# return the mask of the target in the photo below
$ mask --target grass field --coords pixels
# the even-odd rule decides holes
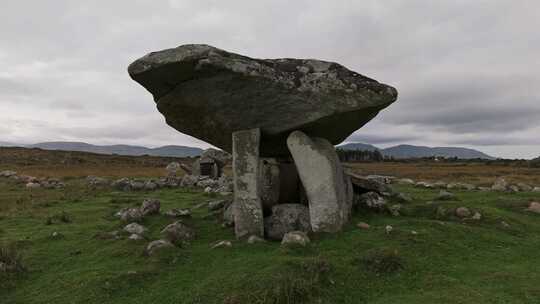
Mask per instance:
[[[206,208],[194,210],[193,218],[186,221],[198,232],[196,240],[184,248],[177,248],[152,257],[143,256],[143,250],[148,241],[102,239],[101,234],[124,227],[112,214],[124,206],[138,205],[145,197],[158,197],[164,210],[174,207],[190,207],[212,199],[201,192],[175,189],[166,189],[151,193],[127,193],[108,190],[89,190],[76,179],[72,179],[65,190],[28,190],[5,179],[0,181],[0,242],[4,248],[11,244],[22,256],[22,264],[26,270],[14,273],[0,273],[0,303],[308,303],[540,303],[540,263],[537,255],[540,244],[540,216],[523,211],[530,200],[540,200],[540,195],[532,193],[507,194],[472,192],[455,192],[460,200],[428,204],[437,195],[436,191],[405,187],[398,189],[414,196],[413,202],[403,206],[403,214],[398,217],[368,212],[358,212],[343,233],[332,235],[314,235],[308,248],[284,249],[276,241],[252,245],[235,240],[232,228],[223,228],[217,218],[209,217]],[[483,214],[482,220],[464,222],[451,215],[436,216],[439,205],[451,209],[460,206],[466,206]],[[158,239],[160,230],[173,220],[160,216],[151,216],[142,223],[150,229],[148,240]],[[233,241],[233,248],[210,249],[212,242],[225,239]],[[361,220],[371,225],[370,230],[361,230],[354,225]],[[60,232],[64,237],[59,239],[50,238],[53,232]],[[389,235],[385,233],[385,225],[392,225],[394,229]]]

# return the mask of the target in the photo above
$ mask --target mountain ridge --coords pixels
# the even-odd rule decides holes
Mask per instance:
[[[386,148],[379,148],[372,145],[361,143],[349,143],[342,145],[336,147],[338,148],[346,150],[367,150],[360,148],[365,147],[370,148],[369,151],[374,151],[375,149],[381,152],[384,156],[393,157],[397,159],[410,158],[418,158],[438,156],[441,157],[456,157],[462,159],[473,159],[477,158],[484,159],[497,159],[494,157],[486,154],[480,151],[473,149],[461,147],[437,147],[419,146],[403,144]],[[360,147],[359,149],[355,147]]]
[[[133,156],[139,156],[144,155],[170,157],[193,157],[198,156],[202,153],[203,149],[194,147],[184,146],[170,145],[154,148],[150,148],[142,146],[118,144],[114,145],[95,145],[83,142],[59,141],[52,141],[26,145],[22,145],[6,142],[0,142],[0,146],[16,146],[30,148],[37,148],[45,150],[75,151],[80,152],[88,152],[100,154],[113,154]]]

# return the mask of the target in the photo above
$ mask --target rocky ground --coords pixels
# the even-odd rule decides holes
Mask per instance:
[[[230,220],[230,191],[216,190],[228,182],[194,177],[145,177],[119,179],[114,177],[60,178],[57,182],[62,187],[44,187],[41,183],[51,183],[47,178],[37,179],[39,187],[27,187],[29,180],[12,177],[25,174],[3,172],[0,179],[0,288],[3,303],[317,303],[533,303],[540,302],[538,250],[540,243],[540,193],[535,192],[537,185],[523,185],[498,178],[490,187],[465,183],[413,180],[383,176],[360,176],[356,183],[368,183],[374,188],[356,198],[354,216],[344,232],[335,235],[311,234],[284,229],[292,223],[277,215],[266,224],[276,228],[274,240],[264,240],[254,237],[241,241],[235,239]],[[300,207],[282,206],[274,214],[305,214]],[[295,229],[302,230],[301,221],[293,223]]]

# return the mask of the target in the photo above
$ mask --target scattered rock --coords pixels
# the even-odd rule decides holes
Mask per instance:
[[[401,206],[400,204],[396,204],[389,207],[388,210],[392,216],[399,216],[400,214]]]
[[[393,227],[391,225],[387,225],[385,228],[385,230],[386,234],[390,234],[393,230]]]
[[[147,191],[153,191],[157,189],[158,187],[157,183],[156,183],[152,181],[146,181],[144,184],[144,190]]]
[[[130,240],[138,241],[139,240],[143,240],[144,238],[139,234],[132,234],[127,238]]]
[[[305,233],[301,231],[293,231],[285,234],[281,242],[282,247],[283,246],[306,246],[309,242],[310,244],[310,240],[306,233]]]
[[[125,208],[127,209],[123,209],[117,213],[122,221],[125,222],[140,222],[144,216],[139,208]]]
[[[472,217],[473,220],[480,220],[482,219],[482,215],[478,212],[475,212],[473,216]]]
[[[143,181],[132,181],[130,184],[130,189],[134,191],[141,191],[145,189],[145,182]]]
[[[190,241],[194,239],[195,235],[194,230],[186,225],[180,221],[177,221],[171,224],[170,224],[163,229],[161,233],[165,235],[165,239],[175,244],[182,244]]]
[[[501,226],[503,226],[503,228],[510,228],[510,226],[507,222],[503,221],[500,222]]]
[[[55,232],[52,233],[51,236],[52,239],[59,239],[64,238],[64,235],[60,233],[55,231]]]
[[[365,229],[364,230],[370,229],[370,225],[364,222],[358,222],[356,226],[361,229]]]
[[[538,213],[540,214],[540,203],[536,202],[531,202],[526,210],[531,212]]]
[[[93,188],[100,187],[110,186],[110,182],[108,179],[100,177],[94,176],[87,176],[86,178],[86,182],[88,185],[89,186]]]
[[[176,162],[171,162],[165,168],[169,176],[176,176],[177,172],[180,168],[180,163]]]
[[[446,183],[442,181],[438,181],[434,183],[433,182],[433,186],[436,188],[443,189],[445,189],[450,186],[446,184],[448,183]]]
[[[183,209],[175,208],[165,212],[164,215],[175,218],[184,217],[191,217],[191,211],[188,209]]]
[[[145,253],[149,256],[150,256],[163,249],[169,248],[173,248],[174,246],[172,243],[167,240],[156,240],[151,242],[147,245]]]
[[[10,177],[18,175],[17,174],[17,172],[10,170],[5,170],[0,172],[0,177],[10,178]]]
[[[407,178],[401,178],[403,179],[398,179],[397,182],[398,184],[403,185],[415,185],[415,181],[411,179]]]
[[[399,192],[394,192],[391,197],[399,202],[404,203],[411,203],[413,200],[413,198],[409,195],[405,193]]]
[[[365,177],[367,178],[367,179],[375,181],[379,183],[385,184],[389,184],[396,178],[391,176],[373,175],[369,175]]]
[[[180,183],[181,186],[184,187],[193,187],[197,184],[198,180],[198,176],[190,175],[184,175]]]
[[[141,207],[141,212],[143,216],[159,214],[160,210],[160,201],[156,199],[145,199],[142,204]]]
[[[519,183],[516,185],[520,191],[527,192],[531,192],[533,190],[533,186],[532,188],[531,186],[524,183]]]
[[[447,191],[441,190],[437,197],[436,196],[435,200],[455,200],[456,198],[455,194],[451,193]]]
[[[509,186],[507,182],[504,178],[501,177],[497,179],[496,180],[494,183],[491,188],[494,191],[507,191]]]
[[[412,235],[416,235],[419,233],[416,231],[412,230],[411,233]]]
[[[428,189],[433,189],[436,187],[431,183],[423,181],[420,181],[415,184],[416,187]]]
[[[216,201],[212,201],[208,203],[208,210],[211,211],[215,211],[223,209],[229,202],[230,201],[224,200],[220,200]]]
[[[34,189],[41,188],[41,185],[38,183],[34,182],[30,182],[26,184],[26,188],[29,189]]]
[[[110,185],[117,190],[128,191],[131,189],[131,183],[129,179],[127,178],[122,178],[117,180],[116,180]]]
[[[265,240],[264,239],[260,237],[255,235],[251,235],[248,239],[247,242],[248,244],[263,243],[267,241]]]
[[[356,208],[366,208],[374,209],[382,211],[386,209],[387,201],[379,194],[375,192],[368,192],[358,196],[356,194],[355,197],[353,204]]]
[[[375,192],[381,195],[391,196],[394,191],[390,186],[384,183],[379,182],[373,179],[369,179],[349,171],[344,172],[349,176],[352,183],[355,194],[361,194],[367,192]]]
[[[223,240],[221,241],[216,242],[218,243],[213,244],[211,248],[213,249],[222,248],[228,248],[232,247],[232,242],[227,240]]]
[[[535,192],[540,192],[540,187],[534,187],[532,191]]]
[[[293,231],[301,231],[307,233],[311,232],[310,216],[308,207],[300,204],[280,204],[272,207],[272,215],[265,218],[264,220],[265,232],[268,238],[274,240],[281,240],[286,233]]]
[[[520,188],[519,190],[518,186],[514,185],[509,185],[511,186],[508,186],[507,190],[508,192],[512,192],[515,193],[520,192]]]
[[[223,209],[223,222],[225,226],[232,226],[234,225],[234,221],[233,206],[234,202],[233,202]]]
[[[465,183],[455,182],[457,183],[452,183],[448,184],[447,189],[450,190],[466,190],[471,191],[476,189],[476,186],[471,184]]]
[[[124,227],[124,231],[125,231],[131,234],[136,234],[141,235],[147,231],[147,228],[137,223],[130,223]]]
[[[456,216],[460,218],[466,218],[470,216],[471,215],[471,211],[466,207],[460,207],[455,210],[455,212]]]

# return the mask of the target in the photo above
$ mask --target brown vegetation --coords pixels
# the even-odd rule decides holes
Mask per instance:
[[[90,175],[112,177],[135,177],[139,176],[152,177],[163,176],[166,174],[165,167],[168,163],[175,161],[187,164],[191,163],[193,159],[187,158],[161,157],[149,156],[134,156],[106,155],[82,152],[60,151],[53,151],[37,149],[17,148],[0,148],[0,170],[13,170],[21,174],[39,177],[84,177]]]
[[[432,161],[420,161],[416,162],[384,162],[362,163],[348,163],[346,166],[361,174],[367,175],[372,174],[396,176],[402,178],[410,178],[419,181],[430,181],[463,182],[472,183],[478,185],[491,185],[497,177],[505,177],[509,182],[514,183],[522,182],[533,185],[540,185],[540,168],[533,168],[509,165],[477,163],[471,162],[451,162],[451,163]]]

